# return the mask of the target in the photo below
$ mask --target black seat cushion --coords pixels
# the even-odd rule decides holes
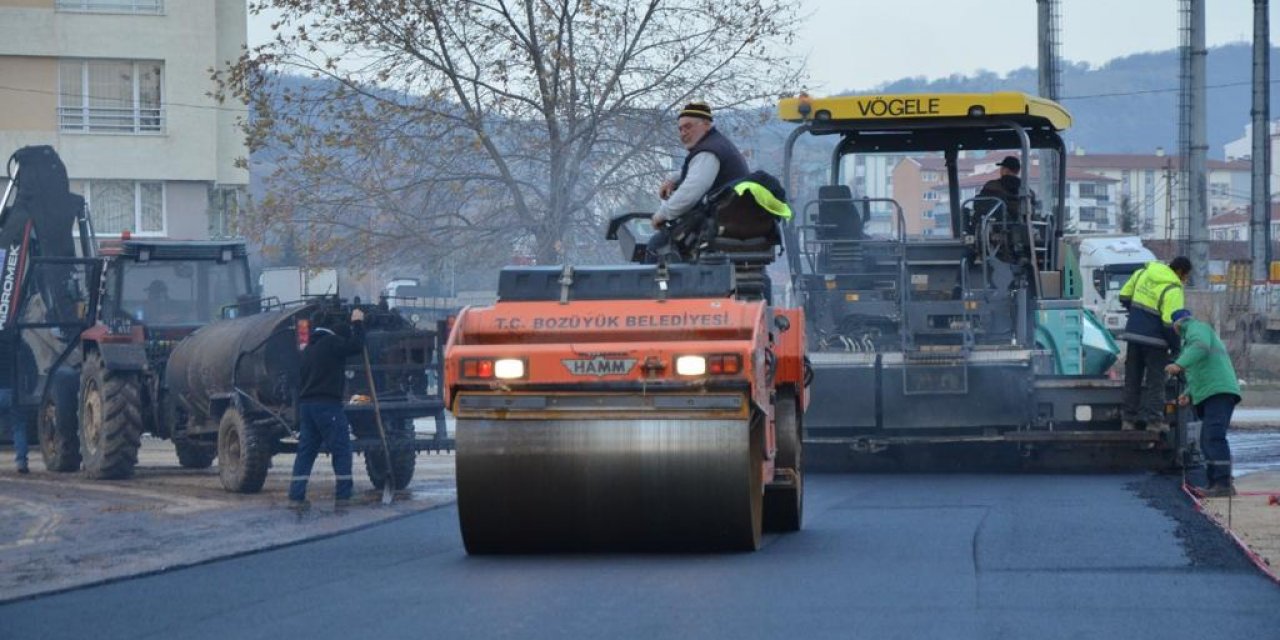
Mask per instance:
[[[846,185],[827,185],[819,187],[818,195],[817,238],[825,240],[850,240],[862,238],[863,220],[853,201],[851,189]]]

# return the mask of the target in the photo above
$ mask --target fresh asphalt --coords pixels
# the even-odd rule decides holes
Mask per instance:
[[[557,638],[738,638],[1280,638],[1280,589],[1261,574],[1217,530],[1195,515],[1170,475],[810,475],[804,531],[768,537],[759,553],[716,555],[587,555],[468,557],[461,546],[455,507],[445,507],[332,538],[156,575],[0,606],[0,638],[264,638]]]

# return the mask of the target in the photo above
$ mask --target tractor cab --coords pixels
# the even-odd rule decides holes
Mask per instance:
[[[101,251],[111,266],[106,275],[100,317],[104,323],[138,324],[151,328],[193,329],[229,315],[236,315],[252,293],[245,244],[241,242],[154,241],[127,240],[117,243],[104,244]]]

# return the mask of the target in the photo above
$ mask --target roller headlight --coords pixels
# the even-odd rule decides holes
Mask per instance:
[[[525,373],[525,364],[523,360],[519,359],[508,358],[506,359],[498,359],[494,364],[494,377],[498,379],[508,380],[524,378]]]
[[[687,376],[698,376],[706,374],[707,366],[706,357],[699,355],[686,355],[677,357],[676,362],[676,371],[678,375]]]

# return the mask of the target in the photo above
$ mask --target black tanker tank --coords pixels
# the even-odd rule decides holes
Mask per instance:
[[[296,318],[311,311],[309,307],[292,307],[213,323],[200,329],[181,342],[171,354],[166,371],[166,386],[178,412],[177,419],[191,430],[201,430],[204,425],[217,424],[220,416],[212,415],[216,407],[236,394],[253,410],[277,411],[291,409],[297,388],[300,362],[295,329]]]

